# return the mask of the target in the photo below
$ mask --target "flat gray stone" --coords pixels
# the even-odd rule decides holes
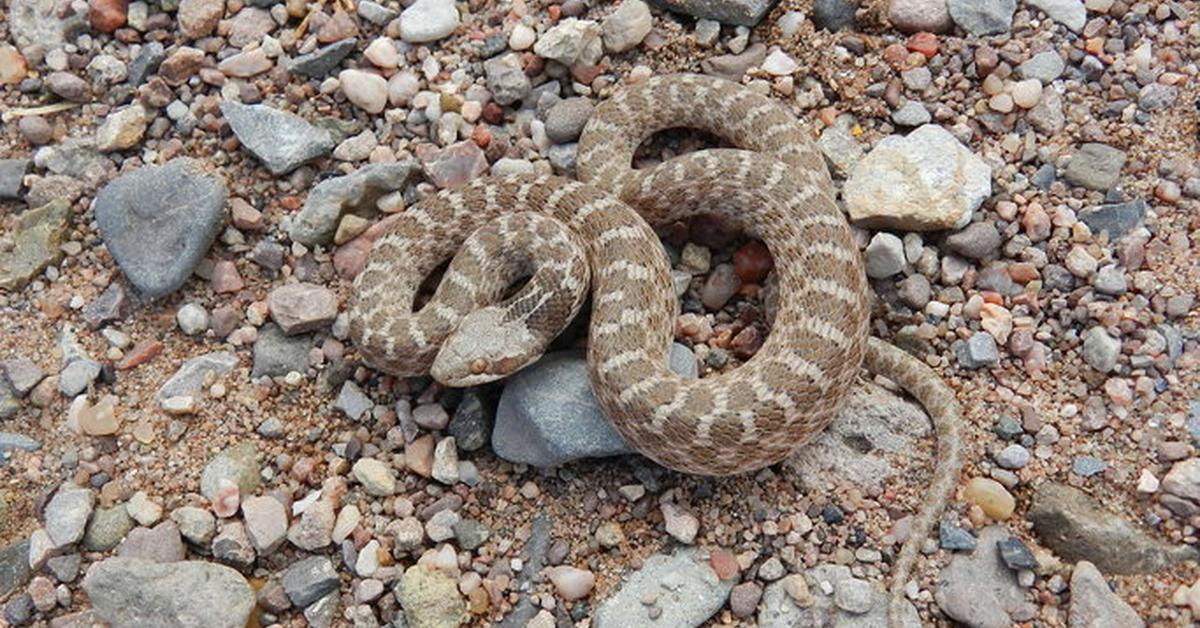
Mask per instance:
[[[1142,224],[1147,208],[1146,202],[1141,199],[1127,202],[1102,205],[1080,211],[1077,217],[1096,235],[1107,231],[1110,242],[1114,242]]]
[[[299,167],[329,154],[335,146],[334,138],[328,131],[313,125],[296,115],[264,105],[246,105],[226,100],[220,106],[222,113],[243,146],[276,176],[285,174]]]
[[[724,606],[735,583],[734,579],[721,581],[705,556],[693,549],[682,549],[670,555],[657,554],[646,559],[642,568],[627,576],[614,594],[598,605],[592,624],[596,628],[625,628],[631,626],[657,625],[683,628],[699,626]],[[655,604],[661,611],[661,616],[651,625],[642,599],[652,595],[657,599]]]
[[[1065,70],[1066,62],[1056,50],[1047,50],[1036,54],[1017,66],[1017,73],[1024,78],[1036,78],[1045,85],[1059,78]]]
[[[654,3],[667,10],[691,16],[698,19],[709,19],[725,24],[751,27],[757,25],[770,10],[778,0],[654,0]]]
[[[256,378],[264,376],[283,376],[293,371],[304,373],[307,369],[309,362],[309,351],[312,346],[312,337],[308,334],[292,336],[285,335],[279,327],[273,324],[262,326],[254,347],[251,377]]]
[[[1064,175],[1065,180],[1074,185],[1097,191],[1106,191],[1117,185],[1126,157],[1125,152],[1111,146],[1099,143],[1083,143],[1068,163]]]
[[[0,159],[0,199],[18,199],[23,185],[22,181],[25,174],[29,171],[32,161],[26,158],[17,158],[13,159]]]
[[[195,561],[162,564],[131,558],[113,557],[92,565],[85,576],[82,585],[98,616],[113,625],[128,628],[244,628],[255,603],[255,596],[248,582],[236,570],[217,564]]]
[[[978,0],[947,0],[948,9],[953,20],[957,25],[972,35],[981,36],[1008,32],[1011,28],[1012,18],[1016,8],[1016,0],[990,0],[982,2]]]
[[[224,179],[205,173],[201,161],[178,157],[163,166],[141,167],[110,182],[97,196],[94,203],[96,221],[103,240],[129,281],[142,296],[152,299],[160,298],[175,291],[188,279],[224,226],[228,193]]]
[[[1062,24],[1072,31],[1078,33],[1083,30],[1086,20],[1086,10],[1083,0],[1026,0],[1027,4],[1040,10],[1053,20]]]
[[[4,377],[18,395],[23,396],[29,393],[45,376],[45,372],[34,361],[22,356],[18,356],[6,360],[0,363],[0,369],[3,373]]]
[[[290,72],[312,78],[322,78],[338,67],[343,59],[357,47],[357,39],[351,38],[339,41],[303,55],[298,56],[283,65]],[[362,9],[361,4],[359,8],[361,14]]]
[[[297,607],[304,608],[318,600],[338,587],[339,579],[332,563],[326,556],[313,556],[293,563],[283,573],[280,581],[288,596]]]
[[[67,38],[87,28],[86,12],[74,12],[68,17],[60,17],[57,8],[61,6],[53,0],[12,0],[8,10],[8,18],[10,22],[10,33],[18,47],[22,49],[35,45],[41,46],[45,50],[61,47]]]
[[[0,599],[6,598],[15,591],[22,588],[29,580],[31,576],[31,570],[29,564],[29,540],[22,540],[0,550]]]
[[[136,523],[128,513],[124,502],[108,508],[103,507],[95,509],[88,523],[86,533],[83,538],[82,543],[84,549],[93,552],[108,552],[117,546]]]
[[[229,447],[213,458],[202,472],[200,483],[201,495],[214,502],[223,479],[237,485],[242,496],[252,495],[258,488],[261,482],[257,448],[253,442],[243,442]]]
[[[47,532],[55,547],[63,547],[78,542],[82,539],[97,496],[90,490],[65,483],[54,495],[47,504],[43,513]]]
[[[383,196],[392,192],[404,190],[421,171],[420,165],[413,160],[402,162],[374,164],[359,169],[351,174],[322,181],[311,190],[300,212],[292,218],[288,231],[291,240],[309,245],[326,244],[331,242],[343,215],[349,213],[370,217],[377,214],[376,202]]]
[[[1107,582],[1099,570],[1091,562],[1081,561],[1075,565],[1070,582],[1070,600],[1068,625],[1072,628],[1140,628],[1146,624],[1132,608],[1110,589]]]
[[[581,352],[569,351],[549,354],[508,380],[499,400],[492,440],[494,452],[506,460],[538,466],[553,466],[583,458],[612,456],[634,452],[617,432],[600,408],[592,391],[585,358]],[[673,345],[671,355],[671,368],[682,376],[694,379],[698,372],[694,356],[685,346]]]
[[[239,361],[235,354],[223,351],[210,353],[192,358],[186,361],[157,391],[155,397],[157,401],[179,396],[192,396],[199,395],[203,390],[206,378],[211,374],[218,377],[227,374],[237,366]]]

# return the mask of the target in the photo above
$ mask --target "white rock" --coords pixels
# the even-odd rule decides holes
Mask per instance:
[[[568,566],[555,566],[548,571],[548,576],[555,587],[557,594],[566,601],[572,601],[588,597],[595,583],[595,575],[590,571]]]
[[[618,8],[606,18],[602,26],[604,47],[609,51],[615,53],[623,52],[638,46],[650,31],[652,27],[652,17],[648,5],[642,0],[623,0]]]
[[[568,18],[542,35],[534,46],[534,51],[538,56],[556,61],[568,66],[578,63],[593,65],[598,62],[603,54],[602,29],[597,22],[589,20],[580,20],[576,18]]]
[[[696,517],[673,502],[666,502],[661,505],[666,531],[679,542],[689,545],[693,543],[698,532],[699,522]]]
[[[403,40],[410,43],[425,43],[435,41],[449,36],[459,26],[460,18],[454,0],[417,0],[400,14],[400,35]]]
[[[209,323],[209,316],[207,311],[201,306],[195,303],[188,303],[179,308],[176,315],[177,322],[181,330],[188,335],[195,335],[200,334],[207,330]]]
[[[161,505],[151,500],[144,491],[137,491],[129,500],[126,504],[126,510],[131,517],[141,525],[148,527],[153,525],[162,517],[163,509]]]
[[[523,51],[528,49],[533,46],[537,38],[536,31],[532,28],[522,23],[518,23],[513,29],[509,37],[509,47],[515,51]]]
[[[788,76],[794,73],[798,68],[798,63],[790,56],[778,48],[767,55],[761,66],[764,71],[774,76]]]
[[[370,458],[361,458],[352,466],[352,475],[361,483],[368,494],[376,496],[390,496],[394,494],[396,489],[396,481],[388,465],[376,459]]]
[[[382,76],[364,71],[351,69],[342,71],[339,76],[342,91],[350,102],[369,113],[380,113],[388,103],[388,83]]]
[[[381,37],[374,40],[363,52],[363,56],[378,67],[388,69],[398,67],[400,60],[400,55],[395,45],[392,40],[386,37]]]

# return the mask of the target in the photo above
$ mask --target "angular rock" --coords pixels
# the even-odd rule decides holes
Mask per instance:
[[[425,173],[429,180],[439,188],[452,188],[462,185],[488,170],[488,162],[484,152],[475,142],[467,140],[446,147],[433,154],[431,159],[423,164]]]
[[[248,569],[254,562],[257,556],[253,545],[242,522],[234,520],[225,520],[221,525],[219,531],[213,540],[211,550],[213,558],[221,562],[242,570]]]
[[[991,0],[987,2],[980,2],[976,0],[947,0],[947,5],[951,16],[955,23],[970,34],[976,36],[1005,33],[1011,29],[1012,18],[1016,8],[1016,0]]]
[[[577,64],[595,65],[603,55],[602,30],[599,24],[591,20],[582,20],[575,18],[567,18],[548,30],[540,36],[534,46],[534,52],[539,56],[569,66]]]
[[[219,105],[223,114],[240,143],[276,176],[286,174],[299,167],[329,154],[335,146],[334,138],[327,130],[312,125],[296,115],[264,105],[246,105],[226,100]]]
[[[646,624],[647,610],[642,601],[651,597],[656,600],[654,604],[661,612],[656,625],[679,627],[692,627],[701,625],[724,605],[736,583],[734,579],[721,580],[703,555],[696,550],[684,549],[670,555],[656,554],[645,560],[641,568],[626,576],[616,592],[598,605],[592,623],[595,628],[616,628]]]
[[[208,377],[219,377],[230,372],[238,365],[239,361],[236,355],[229,352],[214,352],[189,359],[159,388],[155,395],[156,401],[161,402],[172,397],[191,396],[199,396],[203,390]]]
[[[85,550],[95,552],[107,552],[116,547],[134,527],[135,523],[123,503],[109,508],[100,507],[94,511],[89,522],[82,544]]]
[[[269,496],[256,496],[245,500],[241,506],[245,520],[246,532],[250,540],[259,554],[264,555],[274,552],[286,539],[288,527],[288,520],[287,511],[279,500]]]
[[[453,628],[464,624],[468,619],[466,603],[459,592],[455,579],[431,567],[418,564],[407,569],[396,588],[396,597],[404,609],[404,616],[410,628]]]
[[[306,54],[296,57],[289,63],[284,63],[283,67],[293,73],[312,78],[323,78],[339,66],[341,62],[351,52],[356,49],[358,40],[354,38],[339,41]]]
[[[29,564],[30,543],[27,539],[12,544],[0,550],[0,598],[6,598],[15,591],[23,587],[29,580],[32,574]]]
[[[46,50],[62,47],[66,39],[88,27],[86,12],[69,11],[60,13],[60,5],[46,0],[12,0],[7,11],[10,33],[13,42],[24,51],[28,47],[36,45]]]
[[[18,199],[23,185],[23,178],[33,163],[30,159],[18,158],[20,159],[0,159],[0,199]]]
[[[1134,610],[1110,589],[1107,582],[1099,570],[1091,562],[1081,561],[1074,566],[1070,582],[1070,600],[1068,626],[1072,628],[1140,628],[1146,624]]]
[[[227,188],[223,179],[205,173],[201,161],[179,157],[162,166],[145,166],[113,180],[97,196],[94,203],[96,221],[105,244],[132,285],[145,297],[155,299],[171,294],[184,283],[202,259],[224,225]]]
[[[610,52],[619,53],[637,47],[650,31],[652,27],[652,15],[646,3],[642,0],[622,0],[618,7],[605,20],[602,25],[604,47]]]
[[[168,564],[161,564],[135,559],[116,557],[96,563],[90,567],[83,581],[83,587],[98,616],[113,625],[134,628],[244,628],[255,603],[254,591],[242,576],[229,567],[198,561],[187,561]]]
[[[257,490],[261,483],[260,469],[256,445],[252,442],[242,442],[225,449],[210,461],[203,471],[200,480],[200,493],[211,502],[216,502],[219,490],[223,484],[230,483],[237,486],[242,495],[249,496]]]
[[[272,324],[262,328],[254,345],[254,353],[251,377],[256,378],[264,376],[284,376],[293,371],[302,373],[306,371],[309,363],[309,351],[312,345],[311,335],[286,336],[276,325]]]
[[[63,547],[78,542],[83,538],[85,530],[95,504],[96,497],[93,491],[65,483],[53,496],[47,504],[43,512],[47,533],[56,547]]]
[[[1082,31],[1086,21],[1086,10],[1083,0],[1027,0],[1028,4],[1040,10],[1055,21],[1062,24],[1072,31],[1078,33]]]
[[[852,221],[868,228],[926,231],[961,228],[970,222],[973,212],[991,193],[991,168],[939,125],[929,124],[920,127],[906,136],[892,135],[880,141],[872,151],[855,166],[842,192]]]
[[[1084,143],[1068,162],[1064,175],[1065,180],[1074,185],[1097,191],[1107,191],[1118,183],[1123,166],[1126,160],[1125,152],[1111,146],[1099,143]]]
[[[178,525],[172,521],[165,521],[152,528],[138,527],[131,529],[117,551],[119,556],[144,560],[159,563],[174,563],[184,560],[186,553]]]
[[[376,203],[382,196],[406,189],[419,173],[419,165],[413,161],[400,162],[375,164],[361,168],[351,174],[322,181],[310,191],[302,209],[291,221],[287,231],[291,239],[308,245],[327,244],[332,241],[339,222],[344,214],[349,213],[367,217],[377,213]]]
[[[680,13],[699,19],[709,19],[725,24],[750,27],[757,25],[768,13],[777,0],[655,0],[655,4],[673,12]]]
[[[488,87],[491,92],[496,103],[502,105],[510,105],[523,99],[529,94],[531,87],[530,79],[525,73],[520,54],[510,53],[505,55],[494,57],[483,63]]]
[[[1088,226],[1094,235],[1098,235],[1102,232],[1107,232],[1110,241],[1115,242],[1141,225],[1147,210],[1147,203],[1141,199],[1128,202],[1102,205],[1092,208],[1081,210],[1078,215],[1079,220]]]
[[[69,205],[66,201],[58,200],[39,208],[26,211],[19,216],[15,229],[10,236],[14,245],[11,249],[0,251],[0,289],[11,290],[20,289],[49,266],[58,262],[63,254],[60,249],[69,221]]]
[[[1012,615],[1023,615],[1029,605],[1014,573],[1002,563],[996,549],[997,543],[1010,537],[1008,531],[1001,526],[992,526],[980,532],[979,547],[969,555],[961,554],[956,555],[938,577],[938,583],[934,598],[940,608],[951,618],[969,625],[981,628],[1008,628],[1013,622]]]

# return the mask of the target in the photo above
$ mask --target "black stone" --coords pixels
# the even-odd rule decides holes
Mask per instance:
[[[977,545],[977,540],[971,533],[948,522],[942,521],[939,527],[939,544],[944,549],[952,551],[970,551],[975,549]]]
[[[818,27],[833,32],[844,30],[852,30],[855,26],[855,14],[857,5],[847,0],[816,0],[813,6],[813,22]]]
[[[322,78],[335,69],[355,48],[357,44],[357,39],[351,38],[334,43],[304,55],[295,58],[287,68],[290,72],[313,78]]]
[[[1033,555],[1025,544],[1019,538],[1011,537],[997,543],[997,548],[1001,558],[1008,568],[1014,570],[1021,570],[1025,569],[1032,570],[1037,568],[1038,564]]]

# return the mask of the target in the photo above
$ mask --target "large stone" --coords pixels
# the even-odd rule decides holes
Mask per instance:
[[[1060,558],[1069,561],[1088,561],[1107,574],[1153,573],[1182,562],[1200,560],[1200,551],[1190,546],[1173,546],[1148,536],[1120,517],[1103,509],[1084,492],[1064,484],[1044,483],[1035,491],[1027,519],[1033,523],[1034,531],[1043,544]]]
[[[57,200],[39,208],[26,211],[19,216],[15,229],[11,234],[13,248],[0,252],[0,288],[11,290],[20,289],[50,265],[57,263],[63,255],[60,249],[69,220],[69,206],[65,201]]]
[[[467,622],[468,618],[466,604],[458,589],[456,579],[428,566],[418,564],[407,569],[396,588],[395,594],[404,610],[404,617],[409,628],[454,628]]]
[[[327,244],[332,241],[339,222],[344,214],[351,213],[365,217],[377,214],[376,202],[383,196],[396,191],[403,191],[420,173],[420,166],[414,160],[394,163],[383,163],[366,166],[348,175],[325,180],[311,190],[300,213],[291,219],[288,232],[291,239],[308,245]]]
[[[64,10],[64,5],[54,0],[12,0],[7,11],[8,15],[10,34],[17,46],[24,50],[31,46],[40,46],[44,51],[62,47],[67,38],[87,28],[88,24],[86,12],[75,11],[74,7]]]
[[[1063,178],[1071,184],[1097,191],[1105,191],[1113,187],[1118,183],[1121,171],[1126,160],[1125,152],[1111,146],[1099,143],[1086,143],[1081,145],[1068,163]]]
[[[993,526],[983,530],[980,534],[978,547],[970,554],[957,554],[939,576],[934,598],[939,607],[952,619],[977,628],[1010,628],[1014,615],[1032,616],[1029,603],[1013,572],[1001,561],[996,545],[1012,536],[1003,526]]]
[[[1011,28],[1012,18],[1016,8],[1017,0],[990,0],[982,2],[978,0],[947,0],[948,9],[952,18],[956,24],[972,35],[981,36],[1008,32]]]
[[[132,558],[114,557],[95,564],[88,570],[82,584],[98,616],[113,625],[128,628],[244,628],[255,605],[254,592],[247,581],[233,569],[220,565],[197,561],[190,561],[162,564]]]
[[[275,175],[285,174],[299,167],[329,154],[335,146],[335,141],[329,131],[311,124],[294,114],[263,105],[246,105],[226,100],[221,103],[221,111],[241,144]]]
[[[627,576],[614,594],[598,605],[592,624],[596,628],[617,628],[646,625],[647,609],[642,601],[652,597],[661,613],[655,625],[678,627],[693,627],[701,625],[724,606],[737,579],[721,580],[704,555],[693,549],[683,549],[670,555],[656,554],[645,560],[641,568]]]
[[[792,628],[797,626],[880,627],[887,625],[893,628],[918,628],[921,624],[919,615],[911,604],[904,604],[899,626],[887,624],[887,594],[864,581],[854,577],[848,567],[841,565],[824,564],[779,580],[768,586],[758,607],[758,628]],[[806,586],[799,586],[788,578],[802,578]]]
[[[1042,11],[1053,20],[1062,24],[1075,33],[1082,31],[1086,21],[1086,10],[1083,0],[1026,0],[1028,4]]]
[[[440,40],[452,34],[461,21],[454,0],[417,0],[402,12],[400,18],[400,35],[403,40],[410,43],[425,43]]]
[[[0,599],[7,598],[10,594],[24,586],[29,580],[32,574],[29,564],[30,542],[26,539],[0,549]]]
[[[96,221],[103,240],[130,282],[143,297],[154,299],[171,294],[184,283],[203,258],[225,223],[225,206],[228,194],[224,179],[206,174],[201,161],[179,157],[160,167],[150,166],[139,168],[112,181],[97,196],[94,203]]]
[[[1146,624],[1131,607],[1109,589],[1107,581],[1091,562],[1081,561],[1075,565],[1070,582],[1070,600],[1068,626],[1072,628],[1141,628]]]
[[[549,354],[508,380],[500,398],[492,438],[493,450],[505,460],[539,466],[553,466],[583,458],[611,456],[633,452],[602,412],[592,391],[585,357],[579,352],[568,351]],[[682,376],[694,379],[698,372],[694,356],[685,346],[674,345],[671,352],[671,368]]]
[[[725,24],[751,27],[756,25],[765,17],[777,0],[655,0],[656,4],[671,11],[688,15],[698,19],[709,19]]]
[[[973,212],[991,193],[991,168],[939,125],[929,124],[920,127],[907,136],[893,135],[881,140],[872,151],[855,166],[843,189],[843,195],[852,221],[864,227],[913,231],[927,231],[962,228],[970,222]]]
[[[240,362],[235,354],[221,351],[209,353],[189,359],[159,388],[154,398],[160,402],[168,398],[186,396],[196,396],[202,392],[207,378],[221,376],[231,372]]]
[[[43,512],[46,525],[46,530],[55,547],[63,547],[78,542],[82,539],[97,496],[90,490],[65,483],[54,495],[47,504]]]

